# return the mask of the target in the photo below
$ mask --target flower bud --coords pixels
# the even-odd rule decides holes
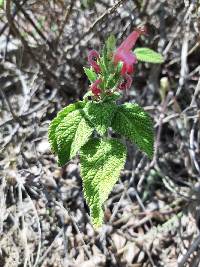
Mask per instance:
[[[100,67],[97,63],[97,59],[98,60],[100,56],[98,52],[95,50],[91,50],[88,55],[88,61],[89,63],[97,74],[98,73],[101,71]]]
[[[101,79],[99,79],[95,81],[91,86],[91,90],[94,95],[97,96],[101,93],[101,89],[97,86],[101,83]]]
[[[123,76],[124,80],[124,81],[119,84],[118,89],[121,90],[126,90],[130,88],[132,83],[132,77],[130,75],[126,74]]]

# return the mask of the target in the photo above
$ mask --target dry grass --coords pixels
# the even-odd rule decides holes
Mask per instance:
[[[200,266],[199,238],[200,216],[199,210],[200,188],[200,141],[199,121],[200,117],[200,50],[199,46],[200,20],[200,7],[198,1],[118,1],[49,1],[14,1],[7,0],[0,12],[0,164],[0,267],[22,266],[27,267],[106,266],[155,267],[164,266],[169,267]],[[119,181],[115,186],[105,206],[105,225],[96,232],[91,225],[82,193],[77,159],[60,169],[49,149],[47,138],[48,123],[62,107],[82,97],[89,87],[82,68],[86,63],[87,52],[91,47],[100,50],[109,33],[114,33],[119,41],[129,34],[136,26],[147,24],[149,34],[138,42],[138,46],[147,46],[159,51],[165,56],[165,62],[160,66],[138,64],[133,87],[129,95],[123,97],[127,101],[135,101],[145,107],[154,119],[156,135],[156,150],[152,163],[133,146],[129,146],[129,154],[126,166]]]

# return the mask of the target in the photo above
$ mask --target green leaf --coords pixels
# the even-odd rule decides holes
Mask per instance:
[[[109,64],[110,60],[108,54],[106,46],[104,46],[102,52],[102,56],[99,61],[100,66],[101,70],[101,71],[103,74],[104,78],[106,78],[109,73]]]
[[[57,144],[55,134],[56,129],[60,123],[64,118],[65,117],[71,112],[77,109],[83,108],[84,107],[84,103],[80,101],[69,105],[61,110],[57,115],[51,122],[49,126],[48,133],[48,138],[51,148],[52,152],[57,153],[58,149],[57,148]]]
[[[109,89],[114,87],[116,83],[116,81],[115,74],[110,74],[108,77],[107,81],[106,82],[105,88]]]
[[[110,102],[108,103],[116,101],[121,97],[121,94],[119,92],[115,92],[109,95],[104,96],[103,101],[105,102],[103,103],[108,102]]]
[[[123,144],[116,140],[107,140],[91,139],[86,145],[81,148],[80,153],[81,177],[82,175],[84,196],[90,209],[90,215],[92,219],[92,222],[95,227],[101,226],[103,221],[103,214],[102,205],[108,197],[114,185],[117,181],[121,170],[124,166],[126,158],[127,151]]]
[[[105,88],[108,89],[113,88],[118,85],[119,81],[121,77],[121,71],[123,64],[122,62],[118,62],[118,63],[115,69],[115,72],[110,74],[108,77],[108,79],[107,79]]]
[[[145,112],[140,106],[136,104],[126,103],[126,104],[119,106],[115,116],[112,122],[112,126],[113,130],[127,138],[134,143],[151,158],[152,158],[154,149],[154,137],[153,124],[151,119],[148,113]]]
[[[108,59],[106,54],[104,50],[103,52],[103,56],[99,59],[98,64],[100,66],[101,72],[103,77],[107,77],[108,73]]]
[[[104,135],[109,127],[110,127],[111,121],[114,115],[117,106],[115,103],[111,102],[95,102],[89,101],[85,106],[84,110],[86,115],[88,119],[92,124],[99,134]]]
[[[113,52],[116,48],[116,39],[114,35],[110,35],[107,40],[106,43],[106,49],[108,53]]]
[[[64,118],[59,124],[56,129],[55,136],[57,144],[57,150],[59,167],[67,163],[71,158],[75,156],[78,151],[88,140],[94,129],[89,125],[85,118],[85,114],[84,114],[83,110],[79,109],[73,111],[66,116]]]
[[[119,75],[121,74],[121,71],[123,66],[123,62],[119,61],[121,62],[118,62],[116,70],[116,74]]]
[[[91,69],[93,68],[85,68],[84,66],[84,71],[91,83],[95,81],[96,81],[97,77],[96,73]]]
[[[134,51],[135,57],[136,55],[137,60],[146,62],[151,63],[163,63],[164,61],[164,59],[162,55],[148,48],[136,48]]]

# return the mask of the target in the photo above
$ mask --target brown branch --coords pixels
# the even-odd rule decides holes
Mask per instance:
[[[40,36],[49,46],[49,47],[53,47],[52,46],[51,44],[40,30],[35,23],[31,18],[26,12],[20,4],[15,0],[13,0],[13,1],[18,9],[19,10],[22,12],[24,16],[30,23],[34,28],[36,31]]]
[[[65,18],[62,24],[60,29],[59,30],[59,34],[57,38],[57,43],[58,45],[61,36],[62,36],[64,29],[64,28],[68,21],[70,17],[73,7],[75,3],[75,0],[71,0],[70,6],[69,7],[67,11],[66,12]]]
[[[0,32],[0,36],[1,36],[9,25],[9,23],[6,23],[3,27]],[[19,10],[17,9],[16,9],[13,14],[12,16],[12,20],[14,20],[15,16],[18,14]],[[24,0],[21,5],[22,6],[29,0]]]
[[[57,76],[51,71],[49,69],[48,70],[46,66],[42,61],[41,63],[41,59],[37,57],[36,56],[32,51],[27,42],[23,37],[20,32],[17,28],[11,15],[11,0],[7,0],[6,3],[6,14],[10,29],[11,29],[14,35],[18,37],[21,41],[23,45],[27,51],[39,65],[40,65],[43,72],[50,77],[54,79],[55,82],[57,80]]]

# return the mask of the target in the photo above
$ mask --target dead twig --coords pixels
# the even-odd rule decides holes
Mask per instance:
[[[69,46],[65,49],[65,53],[69,52],[72,49],[77,46],[80,42],[82,40],[91,33],[98,24],[103,20],[114,12],[115,12],[118,7],[122,4],[128,0],[120,0],[110,8],[105,11],[100,17],[95,20],[95,21],[88,29],[76,42]]]
[[[184,267],[185,264],[189,258],[192,253],[195,252],[200,244],[200,235],[197,237],[196,238],[186,253],[178,264],[178,267]]]
[[[59,32],[56,42],[57,42],[57,46],[58,44],[60,39],[63,33],[65,25],[66,25],[70,17],[73,7],[75,3],[75,0],[71,0],[70,5],[67,11],[66,10],[66,14],[63,22],[59,30]]]

